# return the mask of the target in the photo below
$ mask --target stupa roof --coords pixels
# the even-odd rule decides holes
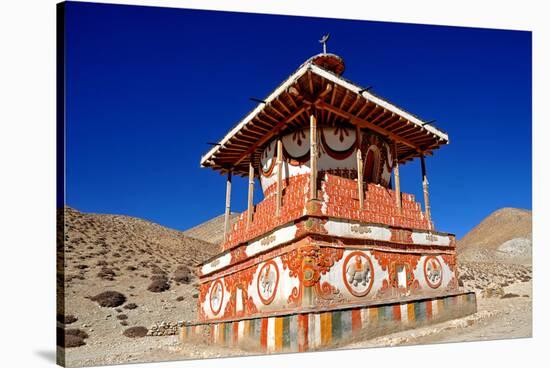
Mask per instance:
[[[254,165],[258,165],[261,150],[272,139],[286,131],[309,126],[309,113],[314,108],[320,125],[332,125],[338,122],[347,122],[365,129],[369,129],[396,142],[399,163],[404,163],[422,154],[429,155],[441,146],[449,143],[448,135],[434,126],[364,88],[342,77],[344,62],[339,56],[332,54],[319,54],[309,59],[303,64],[247,115],[201,158],[201,166],[225,172],[230,169],[237,175],[248,175],[248,166],[251,159]]]

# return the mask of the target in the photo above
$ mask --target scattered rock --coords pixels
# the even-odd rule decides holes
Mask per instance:
[[[149,330],[147,334],[149,336],[164,336],[177,335],[178,333],[178,329],[179,325],[178,322],[169,322],[161,321],[163,322],[158,322],[153,325]]]
[[[491,285],[485,288],[482,292],[482,296],[485,298],[498,298],[503,296],[504,294],[504,289],[499,285],[495,284],[491,284]]]

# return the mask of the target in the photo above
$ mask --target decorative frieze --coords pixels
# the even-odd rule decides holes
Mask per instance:
[[[351,228],[351,232],[361,234],[368,234],[372,232],[372,230],[369,226],[363,225],[352,225]]]

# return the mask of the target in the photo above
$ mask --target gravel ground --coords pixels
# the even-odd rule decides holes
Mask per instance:
[[[403,331],[367,340],[353,342],[341,348],[345,349],[454,342],[532,337],[532,281],[514,283],[503,288],[502,296],[484,297],[478,289],[478,312],[470,316],[416,329]],[[118,363],[212,358],[248,355],[252,353],[239,349],[211,345],[195,344],[181,344],[176,336],[158,337],[149,337],[133,340],[120,338],[118,334],[116,339],[108,339],[103,344],[85,346],[72,350],[68,363],[72,366],[114,364]]]

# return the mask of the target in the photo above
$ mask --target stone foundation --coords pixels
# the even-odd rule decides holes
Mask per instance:
[[[186,323],[181,330],[181,339],[183,343],[198,341],[205,343],[235,346],[245,349],[268,353],[289,352],[300,352],[324,349],[332,349],[355,339],[366,339],[402,330],[462,317],[475,313],[477,309],[475,293],[451,293],[443,296],[373,305],[359,305],[336,309],[314,310],[307,310],[291,314],[276,314],[260,318],[237,319],[206,323]]]

